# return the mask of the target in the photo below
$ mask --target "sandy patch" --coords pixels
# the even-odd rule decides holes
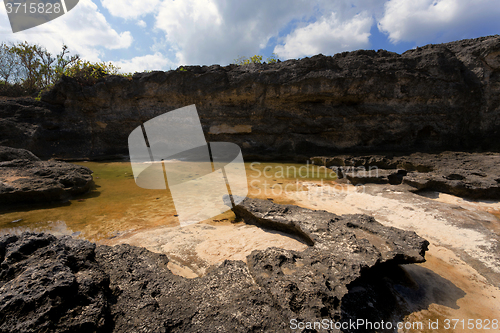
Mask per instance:
[[[196,224],[183,227],[164,227],[143,231],[118,239],[105,241],[110,245],[126,243],[132,245],[144,247],[151,251],[166,254],[170,260],[168,267],[175,274],[190,278],[202,276],[209,267],[225,260],[239,260],[246,261],[246,257],[254,250],[263,250],[270,247],[278,247],[290,250],[302,251],[308,246],[296,238],[277,231],[263,229],[259,227],[242,223],[216,222],[209,224]]]
[[[499,219],[492,214],[500,209],[500,203],[492,201],[472,201],[434,192],[423,196],[403,191],[394,186],[374,185],[357,187],[346,185],[333,187],[324,184],[320,185],[313,182],[302,184],[308,187],[309,191],[283,193],[287,198],[306,208],[326,210],[340,215],[362,213],[374,216],[381,224],[414,231],[431,242],[425,263],[402,266],[419,289],[408,294],[419,295],[418,299],[405,298],[411,314],[406,317],[404,321],[412,323],[423,322],[423,329],[400,330],[400,332],[474,332],[483,330],[462,328],[462,318],[466,324],[469,319],[473,319],[477,323],[485,323],[495,319],[500,320],[500,291],[498,287],[500,279],[499,235],[498,230]],[[429,321],[434,321],[439,320],[439,329],[429,329]],[[453,330],[453,319],[458,319],[459,322]],[[450,329],[445,328],[447,323],[451,323]]]
[[[410,265],[402,267],[418,285],[423,294],[417,303],[410,303],[412,313],[405,318],[405,322],[422,322],[424,329],[418,330],[401,330],[401,332],[435,332],[436,330],[428,329],[428,321],[439,321],[439,330],[449,332],[467,332],[482,331],[478,329],[461,328],[462,323],[453,322],[452,319],[465,320],[466,324],[469,318],[483,323],[499,318],[500,308],[500,290],[488,284],[487,280],[465,262],[455,255],[452,251],[442,247],[431,245],[429,251],[426,255],[427,262],[417,265]],[[436,289],[436,279],[423,272],[420,267],[426,268],[442,277],[452,284]],[[446,329],[446,323],[450,323],[450,329]],[[423,308],[422,308],[422,304],[429,304]],[[455,330],[451,328],[456,324]]]
[[[412,193],[400,191],[397,187],[375,185],[353,187],[355,186],[334,187],[327,185],[318,186],[312,183],[306,183],[310,191],[294,192],[285,193],[299,205],[307,208],[325,210],[338,214],[357,214],[361,213],[373,216],[380,222],[389,226],[414,231],[434,244],[465,252],[469,256],[480,262],[496,273],[500,273],[500,254],[494,252],[499,244],[498,235],[484,227],[480,220],[485,224],[492,225],[498,224],[498,219],[494,216],[481,209],[469,209],[465,207],[435,201]]]
[[[0,177],[0,181],[10,184],[17,180],[21,179],[25,179],[29,177],[12,176],[7,176],[9,177]]]
[[[433,192],[424,192],[419,194],[439,202],[446,203],[457,206],[467,211],[478,212],[487,212],[498,218],[484,220],[486,219],[478,220],[481,222],[488,228],[500,236],[500,202],[491,200],[470,200],[451,195],[445,193]],[[486,220],[488,223],[484,223]]]

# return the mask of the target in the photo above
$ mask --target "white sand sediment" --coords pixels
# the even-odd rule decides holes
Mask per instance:
[[[493,253],[495,248],[498,244],[498,239],[492,238],[490,233],[485,230],[476,230],[481,226],[478,221],[488,222],[493,230],[500,224],[497,218],[481,208],[485,203],[475,203],[471,201],[463,201],[463,206],[458,206],[457,203],[462,203],[461,199],[448,195],[439,195],[454,203],[444,203],[411,193],[401,191],[396,187],[370,186],[360,187],[346,186],[342,188],[337,186],[333,188],[327,185],[318,186],[314,183],[303,183],[310,191],[290,192],[286,195],[292,198],[300,205],[309,208],[326,210],[338,214],[367,214],[373,216],[380,222],[386,225],[407,230],[412,230],[436,245],[440,245],[461,250],[482,263],[495,272],[500,274],[500,254]],[[500,203],[491,202],[486,206],[490,209],[500,208]]]
[[[142,246],[154,252],[163,253],[167,255],[170,261],[168,267],[176,274],[189,278],[201,277],[210,265],[215,265],[225,260],[239,260],[246,261],[246,257],[254,250],[263,250],[269,247],[278,247],[291,250],[302,251],[308,246],[294,237],[276,231],[263,229],[252,225],[248,225],[242,222],[238,223],[231,223],[227,221],[209,224],[198,224],[181,227],[166,227],[143,231],[123,237],[113,242],[114,244],[125,243],[138,246]]]

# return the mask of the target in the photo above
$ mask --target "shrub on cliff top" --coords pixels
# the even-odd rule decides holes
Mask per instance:
[[[255,55],[249,58],[241,56],[234,60],[234,64],[239,65],[246,65],[252,63],[261,64],[262,62],[263,56],[261,55]],[[267,58],[266,62],[270,64],[278,62],[278,56],[276,53],[272,53],[272,55],[271,56]]]
[[[98,79],[108,75],[119,74],[119,68],[110,63],[101,62],[93,63],[80,59],[79,55],[69,55],[69,51],[67,46],[63,44],[61,52],[54,57],[42,46],[25,42],[15,44],[2,42],[0,45],[0,83],[2,83],[0,90],[0,95],[14,97],[30,95],[43,90],[50,89],[63,75],[73,77],[82,85],[93,85]],[[131,77],[131,74],[123,74],[126,76]]]
[[[85,85],[91,85],[95,84],[97,80],[104,77],[108,75],[115,75],[119,73],[119,67],[114,66],[111,62],[108,63],[104,62],[92,63],[88,61],[83,61],[79,58],[74,64],[69,67],[64,69],[62,72],[63,75],[75,78],[80,84]]]
[[[68,57],[67,45],[63,45],[61,53],[56,55],[55,57],[42,46],[25,42],[15,44],[2,42],[0,45],[0,79],[4,86],[1,93],[11,96],[13,90],[16,97],[19,93],[22,95],[28,95],[45,88],[51,85],[60,78],[64,69],[79,59],[78,55]]]

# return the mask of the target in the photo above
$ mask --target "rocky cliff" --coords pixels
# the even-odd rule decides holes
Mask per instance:
[[[208,141],[225,141],[237,143],[247,158],[292,159],[344,152],[403,151],[422,151],[452,149],[499,149],[500,134],[500,35],[414,48],[400,55],[382,50],[345,52],[331,57],[322,55],[272,64],[253,64],[242,66],[186,66],[184,71],[141,73],[129,78],[109,76],[92,86],[82,86],[70,78],[64,78],[50,91],[42,95],[42,101],[0,101],[0,144],[30,150],[41,157],[94,158],[128,153],[127,138],[130,132],[142,123],[160,114],[195,103]]]

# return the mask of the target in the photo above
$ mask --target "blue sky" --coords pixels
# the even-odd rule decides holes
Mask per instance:
[[[7,42],[27,41],[45,46],[51,53],[58,53],[65,42],[71,51],[90,61],[111,61],[125,72],[174,69],[181,65],[227,65],[240,56],[263,55],[265,59],[274,52],[283,60],[311,56],[319,53],[330,55],[340,52],[361,49],[384,49],[400,53],[417,46],[496,34],[500,33],[500,0],[286,0],[279,1],[255,0],[80,0],[77,6],[65,15],[45,24],[16,34],[12,34],[5,7],[0,5],[0,41]]]

